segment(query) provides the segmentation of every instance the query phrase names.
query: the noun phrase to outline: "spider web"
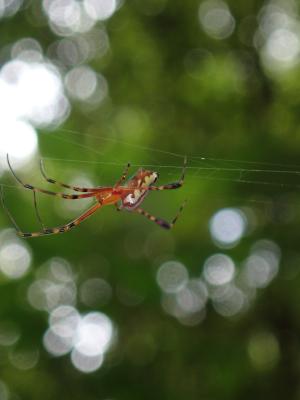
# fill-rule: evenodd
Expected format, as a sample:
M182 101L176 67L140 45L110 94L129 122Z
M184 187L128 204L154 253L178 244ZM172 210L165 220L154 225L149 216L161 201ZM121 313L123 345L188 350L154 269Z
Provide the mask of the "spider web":
M82 170L95 166L102 166L113 171L113 176L118 176L128 161L129 154L132 170L142 167L160 171L165 181L177 179L180 172L185 154L172 152L156 147L147 146L113 137L79 132L74 130L60 128L58 133L54 132L40 135L41 157L47 164L60 164L64 169L67 165ZM188 163L186 176L191 189L189 193L195 193L194 183L201 181L230 182L246 186L250 185L267 186L281 192L300 189L299 179L300 173L300 166L296 165L244 160L209 157L197 154L187 154ZM53 157L49 148L52 141L52 147L55 151L58 147L53 145L53 141L64 143L64 150L63 157ZM244 201L257 202L269 202L264 199L243 198ZM0 182L0 184L6 187L24 189L16 185L12 185ZM71 152L77 156L69 158L65 155ZM35 176L39 174L38 168L36 168ZM88 140L88 143L81 143Z

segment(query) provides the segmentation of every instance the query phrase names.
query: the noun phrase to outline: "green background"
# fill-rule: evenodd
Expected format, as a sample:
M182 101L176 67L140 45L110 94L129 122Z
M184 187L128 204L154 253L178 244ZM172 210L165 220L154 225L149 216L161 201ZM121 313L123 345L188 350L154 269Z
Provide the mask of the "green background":
M154 165L160 173L160 182L175 181L179 175L184 153L188 156L186 185L180 190L152 193L142 206L153 214L171 220L184 199L189 200L174 230L166 231L136 214L117 213L113 207L104 208L79 227L66 234L28 240L26 244L32 253L32 267L22 279L10 279L2 273L0 284L0 337L16 331L18 338L10 344L0 339L0 397L16 399L84 399L88 400L181 399L300 399L300 267L299 240L300 218L299 173L288 173L298 169L300 137L299 54L294 55L294 64L281 65L277 58L266 61L264 55L270 33L262 34L262 19L267 6L272 6L282 15L288 15L296 26L288 28L280 18L274 22L276 29L292 29L299 41L297 2L229 1L228 6L235 22L231 32L227 34L205 31L199 17L200 0L126 0L110 19L95 26L106 30L111 48L102 56L96 52L85 63L107 79L109 94L101 104L91 105L71 99L71 112L64 124L51 129L39 129L39 154L46 159L45 163L50 175L64 181L77 174L88 175L96 185L114 185L128 160L135 165ZM187 323L165 312L162 306L164 295L157 282L157 272L164 261L175 260L185 265L191 278L201 277L205 260L215 253L224 253L234 260L238 277L253 245L262 238L277 243L282 253L278 275L265 287L254 290L246 308L230 316L220 315L209 299L200 318ZM113 322L118 336L115 343L106 354L103 365L93 373L82 373L72 365L69 355L54 357L43 347L43 337L48 327L48 312L34 309L28 300L28 291L42 269L55 256L70 262L78 292L75 306L82 314L94 311L104 312ZM29 1L13 16L0 20L1 64L9 60L9 47L25 36L36 39L51 62L51 46L63 37L53 33L39 1ZM215 212L228 207L243 209L253 226L237 245L230 248L220 248L211 237L208 224ZM6 188L7 205L24 231L38 230L31 192ZM63 224L79 214L60 205L63 200L41 195L37 197L42 218L49 227ZM82 283L91 278L101 278L108 283L111 291L108 301L85 305L79 294ZM30 169L18 170L18 174L28 182L49 188L40 178L37 156ZM12 226L2 211L0 221L3 232ZM0 179L3 184L14 185L11 175L7 173ZM60 65L62 75L71 70L71 65ZM282 42L278 58L288 45ZM35 358L31 366L25 360Z

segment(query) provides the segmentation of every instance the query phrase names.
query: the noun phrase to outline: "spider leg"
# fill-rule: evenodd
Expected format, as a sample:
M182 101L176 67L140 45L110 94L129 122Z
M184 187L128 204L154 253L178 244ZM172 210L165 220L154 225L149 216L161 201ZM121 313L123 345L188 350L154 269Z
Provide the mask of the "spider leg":
M20 230L15 220L10 212L7 207L4 200L4 192L3 187L1 184L1 189L0 193L1 203L4 210L14 227L17 232L20 231Z
M73 186L66 184L48 177L46 174L43 160L41 158L40 163L40 170L42 175L46 181L50 183L59 185L60 186L80 192L94 192L99 190L99 186L98 188L89 188Z
M115 188L121 185L121 184L126 178L127 177L130 166L130 163L128 163L123 172L123 173L121 177L114 186L114 188Z
M159 186L149 186L148 190L158 191L156 190L161 190L176 189L182 186L184 182L185 177L185 173L187 164L187 158L186 155L184 158L184 162L181 176L179 180L175 182Z
M85 212L77 218L70 222L64 225L53 228L45 228L41 231L33 232L22 232L12 216L10 212L5 204L4 199L3 188L1 185L1 202L6 213L14 226L16 230L18 235L24 238L44 236L47 235L63 233L68 231L78 225L94 213L101 207L101 203L98 202Z
M35 210L37 218L43 230L43 232L46 228L43 222L42 223L42 219L38 210L37 203L37 195L35 191L33 192L34 204Z
M50 195L56 196L61 198L74 200L77 199L91 197L95 196L95 192L76 195L71 195L63 193L59 193L50 191L36 187L32 186L33 185L23 183L22 181L16 174L12 168L10 163L8 153L7 155L7 160L10 170L17 181L25 188L31 190L35 192L39 192Z
M186 200L181 206L178 211L176 215L172 221L170 223L163 219L155 217L146 211L141 208L137 208L133 211L140 214L144 216L151 221L155 222L157 224L162 227L166 229L170 229L173 228L173 227L180 215L186 203Z

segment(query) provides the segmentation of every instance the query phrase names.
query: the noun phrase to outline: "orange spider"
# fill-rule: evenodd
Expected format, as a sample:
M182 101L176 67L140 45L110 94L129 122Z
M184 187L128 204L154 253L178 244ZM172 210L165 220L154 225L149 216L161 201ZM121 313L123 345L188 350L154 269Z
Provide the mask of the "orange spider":
M77 192L83 192L80 194L72 194L58 193L35 187L29 184L23 183L21 179L16 175L11 166L8 155L7 156L7 161L10 169L16 180L25 188L33 191L35 208L37 217L42 227L42 231L32 232L25 232L21 231L5 204L4 199L3 187L1 185L1 199L3 207L16 230L19 236L26 238L62 233L68 231L79 224L94 213L103 206L114 204L118 211L125 210L135 212L142 215L166 229L171 229L177 220L185 204L183 203L174 219L170 223L160 218L155 217L139 207L145 198L149 191L153 191L171 189L177 189L183 185L187 160L185 156L182 173L179 181L159 186L153 186L158 178L159 174L153 171L140 168L134 176L124 185L121 184L126 180L130 166L129 162L121 177L113 187L101 187L89 188L73 186L68 185L47 177L42 161L41 159L40 166L41 172L46 181L50 183L59 185L65 188L71 189ZM45 227L38 212L36 200L36 192L41 192L50 195L72 200L93 197L98 202L81 215L69 223L53 228Z

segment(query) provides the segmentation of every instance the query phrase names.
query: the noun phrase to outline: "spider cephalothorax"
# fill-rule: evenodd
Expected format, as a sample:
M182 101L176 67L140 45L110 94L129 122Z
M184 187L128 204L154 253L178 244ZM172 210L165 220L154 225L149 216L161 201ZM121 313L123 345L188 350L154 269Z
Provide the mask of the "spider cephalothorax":
M171 223L156 217L139 207L147 194L152 191L180 188L183 184L187 160L185 156L184 164L181 176L179 180L175 182L159 186L154 185L158 178L157 172L140 168L134 176L128 180L126 184L123 184L126 179L130 165L128 164L123 174L113 187L104 187L100 186L91 188L72 186L47 177L42 161L40 165L42 174L46 181L52 184L56 184L65 188L71 189L76 192L82 192L79 194L70 194L54 192L36 187L29 184L25 184L15 173L11 167L8 155L7 156L7 162L12 173L18 182L25 188L33 191L36 214L42 229L36 232L24 232L20 230L14 219L4 203L3 187L1 185L1 198L3 206L12 223L21 237L35 237L66 232L78 225L84 220L90 216L100 208L106 205L114 204L118 210L126 210L135 212L140 214L164 228L168 229L172 228L177 220L179 215L183 208L184 203L180 208L177 214ZM58 227L52 228L45 227L41 219L37 208L36 197L37 192L59 197L64 199L71 200L93 197L96 201L94 205L80 216L69 223Z

